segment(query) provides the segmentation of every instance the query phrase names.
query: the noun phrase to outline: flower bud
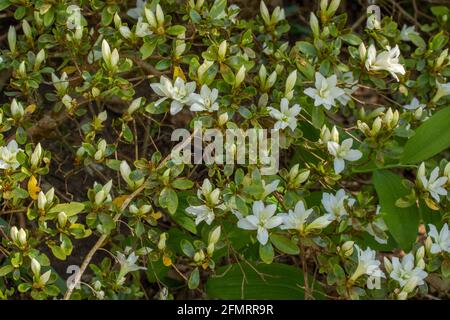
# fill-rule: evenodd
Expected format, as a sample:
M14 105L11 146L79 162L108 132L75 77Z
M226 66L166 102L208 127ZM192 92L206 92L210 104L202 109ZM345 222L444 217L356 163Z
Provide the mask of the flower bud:
M426 247L422 246L417 250L416 255L416 260L419 260L424 258L425 254L425 248Z
M221 61L225 59L227 48L227 42L225 39L224 42L223 40L219 46L218 53L219 60Z
M291 72L286 81L285 96L288 100L292 99L293 95L293 90L296 83L297 77L297 71L295 70L292 72Z
M209 243L212 244L210 243L214 244L218 242L221 234L221 227L219 226L217 226L211 233L209 237Z
M24 34L27 39L32 39L32 31L30 26L27 20L23 19L25 20L22 20L22 29Z
M167 233L166 235L166 233L162 233L160 236L160 238L157 246L159 250L164 250L166 246Z
M228 121L229 117L227 112L223 112L225 113L221 113L218 117L218 123L221 127L223 125Z
M359 46L359 53L361 61L365 61L366 59L367 50L364 44L365 43L361 43Z
M16 31L14 26L10 26L9 28L7 37L8 41L9 48L12 53L15 53L16 51L16 40L17 42L16 35Z
M448 55L448 49L444 49L446 50L443 50L438 58L436 59L435 68L440 68L443 64Z
M365 134L366 136L370 136L371 135L371 131L369 127L366 123L361 121L362 120L358 120L357 122L357 126L359 130Z
M327 11L327 15L328 17L332 17L334 15L338 8L340 4L340 0L332 0L328 7Z
M144 13L147 20L150 25L153 29L156 29L158 26L155 15L151 10L146 7L144 9Z
M41 276L40 275L41 266L39 262L34 258L32 258L31 261L31 267L33 274L37 277Z
M22 78L26 77L27 73L26 68L25 61L22 61L19 66L18 70L17 71L17 75Z
M32 168L37 168L39 165L41 158L42 154L42 150L41 145L42 144L38 143L30 158L30 161Z
M432 245L433 245L433 242L430 236L428 236L425 241L425 247L427 252L430 253Z
M16 242L18 239L18 230L16 226L12 226L14 227L11 227L10 232L10 237L13 242Z
M266 88L265 89L267 90L271 88L275 83L277 78L277 74L276 71L273 71L270 75L268 79L266 84Z
M354 241L347 241L342 245L341 249L341 252L347 257L351 256L353 253L354 249L353 244L354 246Z
M195 262L200 262L204 260L205 259L205 255L203 251L204 250L201 250L195 253L193 258Z
M387 273L390 274L393 270L393 266L391 262L387 257L383 257L384 265L385 268Z
M26 231L22 228L21 228L18 233L18 240L21 245L26 245L27 241L27 236Z
M45 59L45 50L43 49L41 49L36 56L34 67L34 71L38 71L39 70L42 63Z
M13 99L10 108L12 116L16 121L21 119L23 117L24 113L24 109L21 103L16 101L16 99Z
M331 131L331 141L338 142L339 142L339 133L336 127L337 126L333 126L333 127Z
M53 187L49 189L46 194L47 203L52 203L54 198L54 189Z
M380 117L376 117L372 125L371 135L374 136L376 136L379 132L382 126L382 119Z
M312 11L310 15L310 19L309 21L310 27L315 38L318 38L320 34L319 24L318 20L316 16Z
M101 205L106 198L106 195L103 189L101 190L100 191L96 193L95 198L95 204L97 205Z
M215 244L213 243L209 243L207 247L207 252L209 256L212 256L214 252L215 248Z
M321 129L320 136L320 142L324 144L326 144L330 141L331 137L331 135L330 130L325 126L327 125L323 125Z
M114 23L116 28L120 28L122 26L122 22L120 17L117 12L114 15Z
M47 204L47 199L45 195L41 190L38 195L38 208L40 211L44 211Z
M67 221L67 216L65 212L60 212L58 215L57 220L58 218L58 223L60 227L64 227L66 225Z
M269 12L267 7L264 2L265 1L261 1L260 4L260 13L262 18L266 25L270 25L271 21Z
M164 25L164 14L162 9L160 5L158 4L157 3L156 10L156 18L158 25L158 27L163 27Z

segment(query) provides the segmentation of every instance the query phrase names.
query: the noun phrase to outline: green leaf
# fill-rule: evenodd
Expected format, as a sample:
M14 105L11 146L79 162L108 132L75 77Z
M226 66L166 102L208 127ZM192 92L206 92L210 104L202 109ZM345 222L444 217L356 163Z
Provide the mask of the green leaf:
M323 126L325 119L325 114L323 108L319 106L315 106L313 107L312 108L312 122L314 126L315 127L319 129Z
M274 256L274 250L272 244L269 242L264 245L260 244L259 249L259 254L261 259L264 263L268 264L272 263Z
M144 59L144 60L151 56L156 46L157 42L155 41L149 41L151 42L146 42L141 46L140 50L139 50L142 55L142 59Z
M191 272L191 274L188 281L188 285L189 289L194 289L198 287L200 281L200 277L199 270L200 269L196 268Z
M359 36L355 35L357 34L350 33L348 34L342 35L341 38L344 41L352 45L356 46L360 45L362 41Z
M300 299L304 299L304 278L301 269L288 265L278 263L266 264L253 264L241 262L240 264L234 264L222 267L217 270L217 276L212 276L207 282L205 286L206 292L210 298L229 299L270 299L279 300L284 299L289 300ZM321 288L316 283L314 287L313 296L317 298L324 298Z
M411 249L412 245L416 240L420 218L419 213L416 207L400 208L395 205L396 201L410 192L403 186L401 177L389 171L383 170L373 172L373 182L378 196L381 209L381 213L386 224L390 232L402 249L407 250Z
M180 243L180 246L183 253L187 256L191 258L195 255L195 250L192 244L188 240L184 239L182 239Z
M269 237L273 245L280 251L284 253L289 254L295 255L300 253L300 251L297 245L289 239L279 235L273 234Z
M177 36L186 32L186 28L184 26L180 25L175 25L170 27L165 31L169 34L173 36Z
M450 115L450 107L446 107L435 114L420 126L416 131L415 135L408 140L405 146L401 160L402 163L409 164L417 163L426 160L450 147L450 130L448 130Z
M194 184L193 181L190 180L185 178L179 178L181 179L177 179L172 182L172 187L176 189L183 190L187 190L192 188Z
M0 277L4 277L5 276L14 270L14 267L12 265L8 264L0 268Z
M0 0L0 11L4 10L10 6L11 4L12 3L8 0Z
M56 213L65 212L68 217L72 216L77 214L84 210L85 207L83 203L77 202L71 202L69 203L57 204L49 210L49 213Z
M218 16L225 10L227 2L226 0L216 0L213 5L209 13L209 17L214 20L217 16Z
M173 63L169 60L159 60L155 66L155 68L159 71L163 71L169 69L172 64Z
M50 248L54 256L60 260L66 260L67 256L64 250L64 249L59 246L55 245L51 245Z
M159 197L159 201L161 206L168 209L169 213L173 214L176 212L178 205L178 198L176 193L173 189L166 187L162 190L162 191Z

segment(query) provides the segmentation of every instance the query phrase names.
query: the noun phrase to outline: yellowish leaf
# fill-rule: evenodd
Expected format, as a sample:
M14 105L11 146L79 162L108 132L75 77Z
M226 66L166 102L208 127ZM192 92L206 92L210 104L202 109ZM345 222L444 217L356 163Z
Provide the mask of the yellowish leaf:
M182 78L185 82L186 80L186 78L183 71L180 66L176 66L174 67L173 78L176 79L178 77Z
M122 205L129 196L127 195L122 195L117 197L113 200L113 204L114 204L119 207L123 206Z
M172 264L172 261L170 257L164 255L163 258L163 264L168 267L169 266L173 265Z
M159 211L152 213L151 216L153 219L157 220L161 218L162 216L161 212Z
M33 176L32 175L28 182L28 192L30 196L33 200L37 200L39 192L41 191L40 187L38 185L37 179Z

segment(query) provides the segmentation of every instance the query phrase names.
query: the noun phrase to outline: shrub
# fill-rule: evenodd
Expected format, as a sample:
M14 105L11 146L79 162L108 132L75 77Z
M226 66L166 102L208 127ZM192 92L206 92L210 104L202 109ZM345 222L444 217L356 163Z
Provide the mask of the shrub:
M109 1L32 1L0 0L0 11L11 23L2 40L0 64L3 91L0 112L0 161L1 241L0 298L66 299L211 298L286 298L405 299L415 297L444 296L449 287L450 268L449 195L450 178L449 145L450 58L448 53L449 7L431 6L432 23L400 28L394 18L370 16L368 26L349 28L346 13L339 11L339 1L321 0L307 18L310 28L299 35L291 32L284 9L260 3L260 10L247 20L240 16L240 8L224 0L140 1L131 10L128 3ZM193 162L187 155L191 147L219 146L225 132L249 134L242 141L226 138L224 150L227 156L244 156L244 161L225 161L218 147ZM268 170L263 155L275 161L275 170Z

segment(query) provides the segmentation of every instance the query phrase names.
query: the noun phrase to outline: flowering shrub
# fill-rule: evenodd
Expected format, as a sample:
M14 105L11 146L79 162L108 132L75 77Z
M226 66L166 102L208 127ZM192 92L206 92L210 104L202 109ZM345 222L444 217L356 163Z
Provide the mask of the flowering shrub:
M432 5L424 16L434 15L427 25L399 25L393 17L370 15L366 26L351 28L338 0L318 2L308 17L309 29L293 37L284 9L260 3L259 12L248 19L242 17L239 7L224 0L155 0L137 3L108 1L32 1L0 0L0 10L10 25L2 36L0 65L2 93L0 109L0 298L5 299L100 299L243 298L368 299L446 298L450 285L449 187L450 103L449 7ZM190 161L191 142L213 128L218 133L256 129L257 134L271 132L270 147L258 144L257 153L277 158L278 167L268 175L264 162L253 153L243 162L224 161L217 149L209 149L209 161ZM227 140L226 154L237 157L257 140ZM172 139L172 132L181 128L191 133L181 141Z

